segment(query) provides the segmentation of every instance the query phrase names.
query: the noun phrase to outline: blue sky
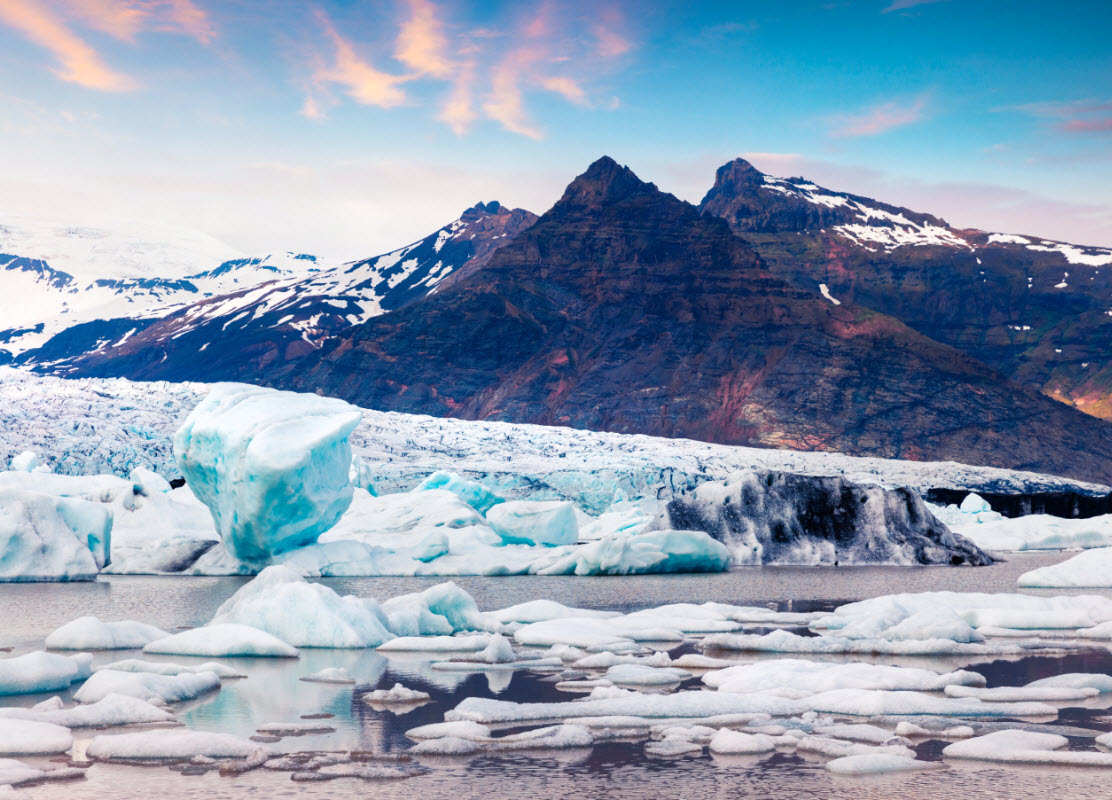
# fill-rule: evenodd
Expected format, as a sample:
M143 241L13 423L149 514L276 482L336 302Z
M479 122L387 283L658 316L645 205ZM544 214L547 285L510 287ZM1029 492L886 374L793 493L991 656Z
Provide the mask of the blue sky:
M247 251L290 249L353 257L391 249L438 227L481 198L545 211L572 177L605 152L683 199L697 202L712 181L715 167L738 154L773 174L802 174L820 183L939 214L955 225L1029 233L1088 244L1112 245L1112 3L1016 0L829 0L825 2L465 2L461 0L386 0L382 2L215 2L211 0L0 0L0 211L81 222L149 218L205 230Z

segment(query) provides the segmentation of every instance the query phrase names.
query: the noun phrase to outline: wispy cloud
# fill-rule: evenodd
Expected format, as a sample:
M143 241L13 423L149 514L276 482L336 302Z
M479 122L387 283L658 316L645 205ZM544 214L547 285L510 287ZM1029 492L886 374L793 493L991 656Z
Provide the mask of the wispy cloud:
M875 105L859 113L838 116L834 120L834 127L829 131L829 135L839 138L855 138L876 136L920 121L925 119L928 104L926 96L921 96L909 101L895 100Z
M18 31L35 44L49 51L59 64L51 70L62 80L88 88L108 91L124 91L136 88L138 84L134 79L109 67L95 49L74 33L44 4L36 0L0 0L0 22Z
M1053 129L1061 132L1081 134L1094 133L1102 134L1112 132L1112 100L1080 99L1082 100L1037 102L999 108L995 111L1015 111L1034 117L1053 120Z
M530 120L524 108L524 97L521 85L523 76L537 56L528 49L524 48L513 52L493 69L489 95L483 105L483 110L487 117L500 123L506 130L537 140L543 139L543 133Z
M402 75L394 75L378 69L357 53L352 43L338 32L328 16L318 9L317 17L332 47L330 63L318 65L311 77L312 84L319 90L327 94L328 87L333 84L340 86L345 93L359 104L390 108L406 103L406 95L401 86L409 77ZM315 119L324 117L320 99L311 95L301 109L302 115Z
M948 0L895 0L891 4L883 9L881 13L889 13L913 8L919 6L941 2L945 2Z
M457 66L448 54L449 44L444 32L442 23L437 16L437 10L429 0L406 0L411 15L402 23L395 45L395 58L415 73L444 79L452 76Z
M204 44L212 42L217 36L216 26L207 12L190 0L60 0L61 5L68 14L80 20L89 27L108 34L123 41L134 42L138 34L145 32L166 32L187 35Z

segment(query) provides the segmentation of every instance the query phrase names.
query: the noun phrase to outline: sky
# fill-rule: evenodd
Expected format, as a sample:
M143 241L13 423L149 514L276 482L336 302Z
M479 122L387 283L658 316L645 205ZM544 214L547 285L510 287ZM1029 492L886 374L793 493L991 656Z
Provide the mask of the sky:
M354 259L393 249L434 231L476 202L493 200L543 213L589 163L605 153L682 199L697 203L713 182L715 168L740 154L771 175L802 175L831 189L854 192L941 216L955 226L1030 234L1083 244L1112 247L1112 3L1021 0L856 0L515 2L448 0L330 0L0 0L0 213L84 224L130 224L148 220L205 231L250 254L287 250Z

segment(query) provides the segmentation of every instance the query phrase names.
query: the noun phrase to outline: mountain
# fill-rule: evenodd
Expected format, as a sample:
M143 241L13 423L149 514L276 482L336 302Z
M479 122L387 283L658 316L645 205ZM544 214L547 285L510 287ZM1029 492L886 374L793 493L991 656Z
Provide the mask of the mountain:
M11 361L30 366L56 360L60 353L78 353L108 347L152 324L159 316L206 298L281 277L309 275L319 267L314 256L290 253L250 258L206 234L146 223L101 227L64 226L38 220L7 218L0 226L0 294L5 297L4 315L0 322L0 363Z
M215 376L253 378L257 371L316 350L337 332L422 297L460 267L483 264L496 249L537 218L532 213L491 202L467 209L460 218L413 244L371 259L295 273L272 273L265 279L245 283L242 288L229 283L224 292L211 292L189 304L160 308L141 317L106 318L65 330L36 350L16 359L19 364L46 365L55 374L94 374L107 365L110 373L205 380ZM249 259L229 261L197 278L226 279L253 265ZM111 347L101 347L105 331L111 331Z
M777 277L756 251L721 219L665 194L606 157L575 179L550 211L491 256L484 267L425 297L343 331L315 352L255 374L255 379L287 388L322 391L368 407L474 419L511 420L738 444L919 459L943 459L1034 470L1103 481L1112 479L1112 426L1013 383L963 352L927 338L894 318L845 301L838 303Z
M766 175L741 158L719 168L714 185L699 205L704 214L724 218L735 232L751 243L774 273L797 286L892 315L918 331L965 352L1020 383L1099 417L1112 420L1112 249L1079 246L1033 237L954 228L941 219L859 196L825 189L801 177L781 178Z

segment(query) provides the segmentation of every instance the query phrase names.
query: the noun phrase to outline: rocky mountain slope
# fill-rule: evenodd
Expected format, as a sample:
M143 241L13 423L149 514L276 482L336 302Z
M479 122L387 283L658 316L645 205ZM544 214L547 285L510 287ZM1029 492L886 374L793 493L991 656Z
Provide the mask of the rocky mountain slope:
M663 193L606 157L570 184L562 199L537 222L493 255L482 270L401 309L354 326L303 359L256 377L282 387L323 390L364 406L471 419L499 419L691 438L724 443L922 459L958 459L1104 481L1112 477L1112 426L1014 384L966 354L926 338L894 318L793 285L773 274L756 252L723 221Z
M1112 250L1079 246L1032 237L953 228L941 219L854 195L824 189L800 177L779 178L764 174L739 158L719 168L714 186L699 205L703 213L723 218L758 251L773 273L801 287L826 294L834 301L858 304L894 316L923 334L964 351L1020 383L1097 416L1112 418Z

